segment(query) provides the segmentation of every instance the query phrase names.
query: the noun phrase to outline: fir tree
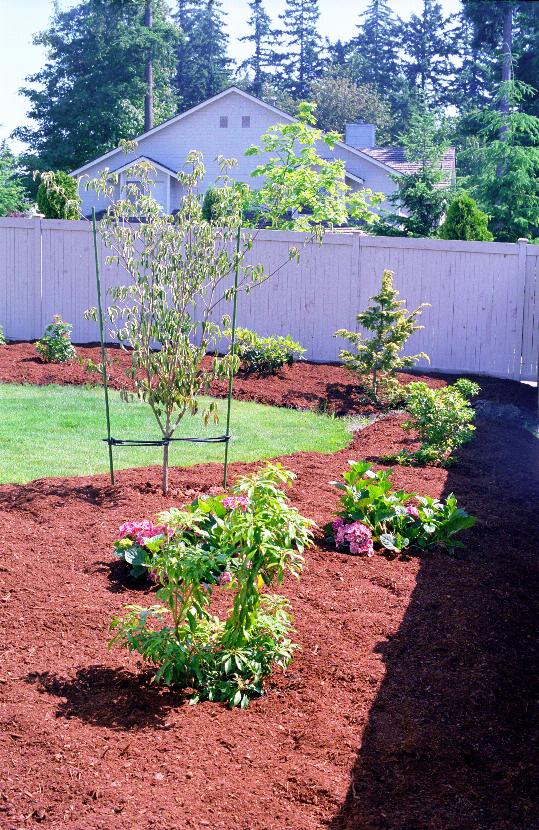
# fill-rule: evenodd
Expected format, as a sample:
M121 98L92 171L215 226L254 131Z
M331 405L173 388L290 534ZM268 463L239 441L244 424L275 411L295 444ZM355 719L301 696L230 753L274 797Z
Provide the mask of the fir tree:
M281 86L297 98L305 98L311 82L322 75L323 64L321 39L317 29L319 14L318 0L286 0L285 12L279 16L283 23L283 31L286 41L286 56L279 65Z
M249 91L258 97L262 97L265 83L272 79L269 70L280 58L277 53L278 39L281 33L271 27L271 20L264 7L263 0L252 0L249 4L252 13L248 22L252 29L252 33L239 39L253 44L253 54L241 64L240 69L252 72L252 79L248 84Z
M462 12L452 16L450 20L452 27L451 31L452 51L460 58L460 63L454 70L454 74L450 82L448 97L451 103L455 105L460 112L469 112L476 108L484 105L489 99L489 90L492 84L493 62L493 55L491 50L476 42L473 23Z
M357 82L372 84L378 92L387 96L394 84L399 73L398 47L399 41L398 37L400 22L389 7L388 0L371 0L360 21L358 34L351 44L353 50L352 63L353 76Z
M428 304L422 304L412 312L408 312L404 306L406 301L397 299L399 293L393 286L393 271L385 270L382 276L382 284L380 292L370 298L373 304L357 315L357 323L373 335L368 339L363 333L341 329L336 332L335 336L348 340L356 351L341 350L340 357L347 367L361 376L368 375L369 390L375 401L381 403L383 398L395 398L400 386L395 376L396 370L412 367L420 358L429 359L424 353L402 357L401 353L407 341L412 334L423 327L416 323L417 318Z
M172 87L177 29L168 19L167 7L164 0L153 0L154 25L150 30L143 24L147 0L82 0L73 9L63 12L57 6L48 29L35 37L34 42L45 47L47 56L44 68L26 79L30 84L21 90L30 102L29 117L36 125L17 129L13 135L33 148L22 160L31 169L40 168L71 170L117 146L121 139L132 137L144 130L145 67L148 51L152 50L154 83L154 108L156 124L175 113L175 98Z
M423 97L427 96L434 104L444 104L448 102L447 88L452 74L452 65L448 57L452 54L451 39L448 32L448 22L443 15L441 5L433 0L424 0L422 16L414 15L402 26L402 42L406 54L405 73L409 83L417 89Z
M536 91L520 82L509 81L501 84L494 99L495 106L483 108L478 118L478 132L474 143L461 153L467 175L463 180L480 206L490 216L489 227L497 240L514 242L520 237L539 238L539 118L525 113L523 105L526 98ZM505 111L500 105L501 101L509 101L509 112Z
M231 82L231 61L227 54L228 44L228 36L225 30L224 15L221 0L204 0L200 2L183 2L178 7L176 18L184 34L185 41L180 47L176 80L181 112L196 105L218 93Z

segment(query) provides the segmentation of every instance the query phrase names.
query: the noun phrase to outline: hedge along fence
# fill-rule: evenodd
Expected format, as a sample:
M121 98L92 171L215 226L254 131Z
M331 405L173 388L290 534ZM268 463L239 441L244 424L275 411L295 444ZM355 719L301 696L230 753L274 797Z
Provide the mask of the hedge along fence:
M469 242L365 236L355 232L327 233L322 244L313 243L301 248L299 265L293 261L285 264L271 280L239 299L238 324L264 335L289 334L307 349L306 358L316 361L336 361L341 342L333 337L334 330L355 327L355 315L368 304L369 297L378 290L384 267L395 271L395 284L410 309L424 301L432 304L422 315L423 330L414 334L407 345L411 354L423 350L431 356L431 368L449 372L468 372L524 380L536 380L539 343L539 247L527 244ZM83 221L15 219L0 219L0 323L9 339L32 340L38 338L56 311L73 324L73 342L94 342L99 338L95 324L82 318L85 309L96 304L93 244L90 223ZM257 231L250 260L264 263L269 272L286 262L290 245L301 245L305 237L297 232ZM103 289L124 281L121 268L105 265L106 251L101 247Z

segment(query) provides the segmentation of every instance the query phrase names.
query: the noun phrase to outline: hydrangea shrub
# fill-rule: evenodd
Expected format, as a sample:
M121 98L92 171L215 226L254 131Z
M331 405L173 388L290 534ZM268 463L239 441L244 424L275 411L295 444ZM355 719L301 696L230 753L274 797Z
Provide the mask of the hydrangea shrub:
M333 540L337 548L347 550L353 554L372 556L375 551L399 553L406 549L427 549L438 545L452 552L463 544L454 538L458 532L475 525L475 519L457 506L456 497L452 493L445 500L441 500L393 489L390 478L392 470L374 471L369 463L362 461L349 461L349 468L343 475L343 482L332 482L341 491L340 508L337 512L338 518L326 527L327 536Z

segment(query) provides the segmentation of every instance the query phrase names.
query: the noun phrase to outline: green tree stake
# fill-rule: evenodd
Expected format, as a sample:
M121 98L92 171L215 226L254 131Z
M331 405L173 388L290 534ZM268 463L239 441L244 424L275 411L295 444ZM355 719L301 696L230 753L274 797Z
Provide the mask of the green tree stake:
M231 351L232 361L229 373L228 384L227 410L226 427L225 434L227 439L225 444L223 483L223 487L227 488L228 458L229 454L230 432L231 409L234 371L233 365L234 361L236 340L237 297L240 262L241 230L241 223L238 228L236 240L236 252L237 258L235 270L232 322L231 341Z
M111 485L115 484L112 448L111 439L110 412L108 390L106 360L104 338L104 333L103 316L101 294L100 273L95 212L95 208L92 208L92 221L96 275L98 317L100 336L102 377L104 389L108 448Z

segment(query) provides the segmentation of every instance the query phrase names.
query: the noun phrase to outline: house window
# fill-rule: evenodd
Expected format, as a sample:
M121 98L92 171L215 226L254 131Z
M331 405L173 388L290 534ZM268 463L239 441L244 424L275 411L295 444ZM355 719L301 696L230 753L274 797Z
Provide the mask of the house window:
M250 116L246 115L242 115L242 128L250 128Z
M228 116L220 116L220 128L228 128Z

